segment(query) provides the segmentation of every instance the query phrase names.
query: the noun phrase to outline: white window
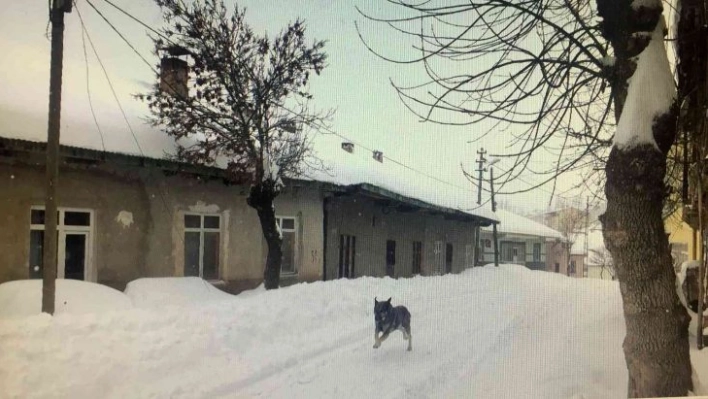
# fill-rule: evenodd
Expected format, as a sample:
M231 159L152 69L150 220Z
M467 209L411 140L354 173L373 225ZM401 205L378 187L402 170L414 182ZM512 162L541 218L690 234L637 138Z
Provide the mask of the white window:
M219 278L220 249L221 229L221 217L218 215L202 214L184 214L184 275L201 277L206 280L215 280Z
M541 260L541 244L539 243L534 243L533 246L533 261L536 262L540 262Z
M277 224L282 234L282 247L283 257L281 267L281 274L297 274L296 256L297 254L297 219L294 217L277 216L276 219Z
M97 280L92 268L92 247L93 211L84 209L58 208L57 231L57 277L61 278L92 281ZM45 221L45 212L43 207L32 207L30 213L30 235L29 278L42 278L43 268Z

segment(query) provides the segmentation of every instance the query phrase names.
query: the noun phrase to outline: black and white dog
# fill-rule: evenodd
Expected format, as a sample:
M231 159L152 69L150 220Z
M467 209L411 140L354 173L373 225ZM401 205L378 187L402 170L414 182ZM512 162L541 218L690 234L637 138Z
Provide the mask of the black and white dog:
M411 315L407 308L403 306L392 307L390 298L386 301L379 302L375 297L375 302L374 311L376 328L375 329L375 343L373 348L378 348L384 340L386 340L391 332L399 330L403 333L404 339L408 340L408 351L412 351L410 320L411 322Z

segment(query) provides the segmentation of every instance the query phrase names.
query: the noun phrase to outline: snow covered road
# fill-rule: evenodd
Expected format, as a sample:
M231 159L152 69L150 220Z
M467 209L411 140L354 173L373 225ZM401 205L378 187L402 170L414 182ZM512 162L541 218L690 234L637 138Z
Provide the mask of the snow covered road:
M0 389L3 397L142 398L203 398L238 397L297 398L417 398L438 397L619 398L625 396L627 375L621 348L624 329L617 283L597 280L578 279L512 266L477 268L458 275L395 280L372 278L297 285L272 292L258 291L231 299L192 306L133 309L101 314L38 316L17 320L0 320ZM373 349L373 297L408 306L412 314L413 352L406 352L401 333L396 332L378 349Z

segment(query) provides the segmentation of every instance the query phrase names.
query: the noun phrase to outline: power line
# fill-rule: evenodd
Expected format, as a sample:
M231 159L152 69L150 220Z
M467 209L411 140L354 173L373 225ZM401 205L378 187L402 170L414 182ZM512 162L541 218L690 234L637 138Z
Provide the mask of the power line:
M97 60L103 71L107 82L110 88L117 105L132 136L140 154L143 158L147 158L128 119L111 82L110 78L92 40L85 24L81 16L79 9L74 1L74 7L77 11L77 15L79 15L80 22L82 27L82 31L86 36ZM163 192L159 189L160 185L158 183L158 188L157 192L160 197L166 212L172 219L173 215ZM180 238L183 242L184 239L181 235ZM148 176L152 176L150 173Z
M171 40L160 32L156 30L147 24L143 22L136 17L126 11L109 0L102 0L107 3L128 17L144 27L150 31L156 34L171 43Z
M154 67L116 27L90 0L85 0L95 11L145 64L148 65L153 72L158 73ZM451 187L467 192L469 189L439 178L431 174L421 171L391 157L385 155L382 157L393 163L410 171ZM314 122L309 122L310 125L326 132L337 136L371 152L376 150L360 143L321 124ZM137 23L169 41L165 36L136 17L116 5L109 0L103 0ZM124 112L111 85L111 89L124 117L129 127L135 141L138 146L141 153L143 153L132 128L128 122ZM479 209L488 203L489 198L485 202L473 208L464 210L468 211ZM297 115L297 113L282 105L279 105L282 109L292 114ZM105 69L99 58L99 61L108 79ZM500 187L501 188L506 184L506 180ZM90 37L89 41L93 47ZM96 52L94 47L94 54Z
M90 88L90 77L88 57L87 55L85 37L86 33L83 22L82 17L77 7L75 1L73 6L77 9L77 13L81 21L82 29L82 46L85 63L86 71L86 87L90 110L95 124L100 137L101 141L102 148L105 153L106 150L104 136L99 124L97 118L93 105L91 93Z
M124 119L140 153L144 156L144 152L130 123L123 108L112 83L106 69L88 32L83 20L80 16L80 20L82 27L84 33L85 33L91 47L103 72L111 92L123 118ZM85 0L90 4L93 8L93 6L89 0ZM77 7L77 14L80 15L80 14ZM94 8L94 10L99 11Z

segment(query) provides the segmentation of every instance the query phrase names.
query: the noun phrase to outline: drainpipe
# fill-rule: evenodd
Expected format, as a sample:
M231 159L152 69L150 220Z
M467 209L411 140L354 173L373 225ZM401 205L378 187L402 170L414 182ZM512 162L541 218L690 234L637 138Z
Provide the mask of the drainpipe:
M330 198L324 195L323 200L323 251L322 255L323 269L322 277L323 281L327 281L327 255L328 221L328 207Z

